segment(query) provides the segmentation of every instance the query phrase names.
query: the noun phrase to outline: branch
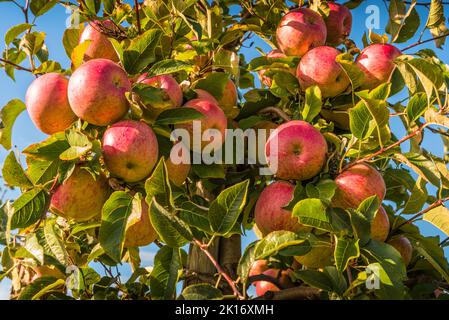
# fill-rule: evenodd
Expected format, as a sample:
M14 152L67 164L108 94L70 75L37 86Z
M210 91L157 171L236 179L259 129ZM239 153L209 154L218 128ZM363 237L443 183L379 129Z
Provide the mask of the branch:
M0 58L0 62L2 62L6 64L8 64L12 66L18 70L25 71L32 73L33 73L33 70L29 69L30 68L23 67L8 60L7 60Z
M287 122L291 120L291 119L285 112L278 108L274 107L266 107L259 111L258 113L262 114L265 113L270 113L275 114L280 118Z
M137 21L137 25L138 33L140 34L142 33L141 24L139 13L139 5L138 0L134 0L135 8L135 12Z
M419 45L433 41L439 39L449 36L449 31L448 33L424 40L420 40L408 46L401 50L403 52Z
M203 252L212 263L220 274L224 278L231 288L235 296L239 298L240 299L244 299L244 298L240 293L237 288L234 282L229 276L223 269L216 260L207 249L207 245L196 239L192 240Z
M299 286L279 291L268 291L262 296L256 298L253 300L320 300L320 296L321 290L316 288Z
M248 282L251 284L260 281L264 281L269 282L273 284L280 289L286 289L286 288L282 286L278 278L275 278L264 274L261 274L257 275L251 276L248 278Z
M406 221L402 223L393 230L396 230L405 225L413 222L418 218L429 211L437 207L442 205L446 202L449 201L449 197L445 197L447 198L440 199L437 201L428 206L427 208L422 210Z

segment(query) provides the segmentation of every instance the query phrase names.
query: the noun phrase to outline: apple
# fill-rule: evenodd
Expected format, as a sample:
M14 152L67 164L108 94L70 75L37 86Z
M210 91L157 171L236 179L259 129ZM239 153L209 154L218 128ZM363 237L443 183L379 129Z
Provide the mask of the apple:
M197 95L198 100L199 99L202 99L207 100L214 104L219 105L219 104L215 97L207 91L202 89L196 89L194 90Z
M203 133L210 129L215 129L219 131L221 135L221 141L202 141L201 146L202 148L207 145L211 145L215 148L220 148L225 140L225 131L227 127L227 119L222 109L216 104L206 99L197 99L199 98L188 101L183 107L193 108L203 114L202 118L195 120L200 122L201 126L201 137ZM184 129L188 131L190 135L191 140L193 137L193 121L191 122L179 124L174 127ZM192 141L189 142L192 146Z
M406 266L408 266L411 261L413 250L413 248L409 240L404 236L400 236L394 238L389 241L388 240L388 244L394 247L401 255L403 259Z
M277 49L271 51L265 56L269 59L278 59L287 58L287 57L281 50ZM269 77L264 75L266 72L266 70L261 70L258 72L261 79L262 83L268 87L271 87L272 83L272 79ZM296 75L296 69L294 68L288 68L285 70L289 72L293 75Z
M375 88L381 84L389 81L391 75L395 68L394 60L401 54L401 51L392 45L388 44L373 44L363 49L357 58L356 63L359 68L363 73L365 77L361 89L371 89Z
M327 18L325 18L325 21L327 29L327 37L326 42L331 45L339 45L344 42L347 37L350 33L352 28L352 15L349 9L344 5L333 2L328 2L329 12Z
M141 211L132 211L128 218L126 226L125 236L124 247L137 247L144 246L148 245L153 242L157 239L157 233L154 229L151 223L149 213L149 208L147 204L143 198L141 204Z
M84 55L84 60L87 61L93 59L97 59L102 58L111 60L115 62L119 62L119 57L114 47L111 42L105 34L100 31L103 29L108 29L113 30L117 28L111 20L100 21L96 20L89 23L84 29L80 36L79 43L82 43L86 41L90 41L89 45Z
M383 206L380 206L379 209L375 215L373 220L371 223L371 238L379 241L383 242L387 239L390 229L390 225L389 218Z
M312 247L310 251L304 255L300 256L294 256L295 260L302 265L308 267L306 268L318 269L332 264L334 249L333 245L329 243L327 239L326 240L324 236L319 238L316 243L312 243Z
M272 160L277 158L277 172L274 173L278 178L286 180L307 180L317 175L321 170L326 160L327 144L322 134L310 124L301 120L293 120L280 125L270 136L265 147L265 152L268 163L274 172L276 168Z
M334 97L344 92L350 84L350 80L338 62L336 62L336 58L341 52L333 47L325 46L321 46L311 50L305 54L298 65L297 71L297 75L301 88L304 90L311 86L316 85L320 88L321 92L323 98Z
M276 181L265 188L260 195L256 203L254 211L255 213L255 223L260 233L264 236L274 231L282 230L295 232L306 228L299 223L297 218L292 216L291 212L283 208L285 206L292 200L295 187L293 184L285 181Z
M146 72L137 79L137 83L141 83L152 86L158 88L163 89L167 96L166 100L170 101L171 108L180 107L183 101L183 94L181 89L179 85L175 79L170 75L160 75L148 78Z
M127 113L129 105L124 93L131 91L131 85L126 73L120 66L110 60L104 59L94 59L85 63L75 70L69 82L68 89L68 98L72 109L77 116L91 124L99 126L105 126L115 122L123 117Z
M264 272L268 269L268 261L266 260L256 260L251 266L248 276L250 277L262 274Z
M106 130L103 136L102 147L103 155L106 166L111 173L129 183L137 182L149 176L157 161L158 157L158 144L157 139L152 129L146 124L142 122L131 120L124 120L116 123Z
M327 32L325 23L322 17L316 12L307 8L300 8L286 14L282 19L276 31L276 37L279 49L288 56L296 56L301 57L312 48L324 45L327 37Z
M43 132L50 135L67 129L77 118L70 106L67 95L68 86L69 80L61 74L57 73L47 73L34 80L26 91L26 107L31 119L37 128Z
M68 220L72 220L78 222L86 221L100 216L104 204L109 197L111 191L107 179L102 175L98 176L94 178L90 172L77 165L69 178L56 188L55 192L52 196L50 206L50 211Z
M221 106L223 110L229 110L236 106L237 104L237 97L238 99L237 89L234 83L231 79L229 79L226 84L224 90L222 97L218 100L219 107L220 106Z
M165 164L167 169L169 179L174 185L179 187L183 185L183 184L187 178L190 172L191 166L191 164L187 163L183 163L175 164L172 162L170 158L169 158L165 160Z
M261 273L267 276L277 279L282 288L280 288L273 283L268 281L257 281L253 283L256 288L256 296L262 296L268 291L279 291L282 289L294 287L289 275L290 270L269 269Z

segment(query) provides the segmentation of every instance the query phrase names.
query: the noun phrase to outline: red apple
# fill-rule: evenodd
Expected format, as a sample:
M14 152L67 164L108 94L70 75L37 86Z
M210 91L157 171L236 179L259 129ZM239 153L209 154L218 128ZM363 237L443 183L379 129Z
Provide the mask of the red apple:
M289 276L289 271L285 270L273 269L269 269L265 271L264 270L263 274L278 280L278 281L281 286L281 289L273 283L268 281L258 281L253 283L256 288L256 292L257 296L262 296L268 291L281 291L279 290L293 287L293 284Z
M364 163L360 163L350 167L338 175L335 180L337 187L333 201L333 206L345 209L348 208L357 208L365 199L376 194L381 202L385 198L386 188L384 180L379 172L369 165Z
M411 262L412 255L413 251L413 248L409 240L404 236L400 236L394 238L387 242L389 244L395 248L401 255L403 259L406 266Z
M341 52L333 47L325 46L321 46L311 50L304 55L299 64L297 70L297 76L302 89L304 90L313 85L317 85L320 89L323 98L334 97L344 92L350 84L350 80L338 62L336 62L336 58Z
M317 175L321 170L326 160L327 144L322 134L310 124L301 120L293 120L280 125L270 136L266 144L265 149L266 157L272 171L276 171L275 174L278 178L286 180L307 180ZM276 158L277 160L277 172L276 169Z
M87 62L79 67L73 74L69 82L68 91L68 98L73 111L80 118L94 125L103 126L113 123L122 118L128 111L128 103L124 92L131 92L131 85L126 73L120 66L110 60L104 59L95 59Z
M374 217L373 221L371 223L371 238L379 241L383 242L387 239L390 229L390 225L389 218L385 210L381 205L379 209Z
M316 12L307 8L300 8L290 12L283 17L278 28L277 27L276 35L278 46L282 51L284 53L289 56L296 56L301 57L312 48L324 45L326 40L327 32L325 23L322 17Z
M107 20L103 21L93 21L88 24L84 29L80 37L79 43L82 43L86 41L91 41L85 53L84 58L85 61L102 58L111 60L115 62L119 61L118 55L111 42L105 34L100 31L104 29L114 30L116 27L111 20Z
M373 89L381 84L389 81L391 75L395 68L394 60L401 54L401 51L392 45L388 44L372 44L364 49L357 58L356 64L364 74L365 78L361 89Z
M175 79L170 75L161 75L149 78L147 78L147 73L140 76L137 80L137 83L141 83L149 85L158 88L163 89L167 96L167 100L171 102L171 108L178 107L182 106L183 98L183 94L181 89L179 85Z
M68 128L77 119L70 106L67 95L68 79L61 74L57 73L48 73L34 80L26 92L26 107L31 119L38 129L45 133L50 135Z
M149 208L144 199L141 202L142 210L138 211L134 211L129 215L126 226L124 246L127 247L137 247L144 246L148 245L153 242L157 239L157 233L154 229L151 223L149 213Z
M139 181L149 176L157 161L158 157L158 144L157 139L152 129L146 124L142 122L130 120L123 120L113 125L105 131L102 144L104 160L107 168L112 174L130 183Z
M282 230L295 232L306 228L299 223L297 218L292 216L291 212L283 208L285 206L293 199L293 194L295 187L293 184L285 181L278 181L271 184L264 189L257 200L255 207L255 221L257 228L262 234L264 236L274 231Z
M287 58L287 57L281 50L277 49L274 49L265 56L269 59L276 59ZM264 76L266 70L260 70L259 73L260 78L261 76L262 83L266 85L267 87L271 87L272 83L272 79L268 76ZM295 68L289 68L285 70L289 72L293 75L296 75L296 71Z
M327 38L326 42L331 45L338 45L344 42L348 35L350 34L352 26L352 15L349 9L344 5L339 4L334 2L328 2L329 9L329 13L325 21L327 28Z
M91 173L79 166L77 166L72 174L69 178L56 188L56 190L51 199L50 212L61 216L68 220L73 220L77 222L85 221L100 216L103 206L110 194L110 187L105 177L101 175L94 178Z
M251 266L248 276L250 277L262 274L264 272L268 269L268 261L266 260L256 260Z
M218 102L214 96L207 91L202 89L195 89L196 94L198 99L202 99L207 100L214 104L219 105Z

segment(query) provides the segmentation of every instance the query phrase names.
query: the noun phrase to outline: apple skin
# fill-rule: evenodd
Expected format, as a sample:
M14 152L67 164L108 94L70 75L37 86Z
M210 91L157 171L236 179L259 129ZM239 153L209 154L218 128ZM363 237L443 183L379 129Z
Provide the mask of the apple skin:
M158 144L157 139L152 129L146 124L142 122L131 120L124 120L116 123L106 130L103 136L102 147L103 155L106 166L111 173L129 183L137 182L149 176L157 161L158 157Z
M401 51L392 45L388 44L373 44L363 49L357 58L356 63L359 68L364 74L365 78L361 89L372 89L389 80L391 75L395 68L394 60L401 54Z
M222 109L216 104L206 99L194 99L187 102L183 107L187 107L192 108L202 113L204 117L195 121L201 121L201 136L207 129L216 129L220 131L222 138L221 143L210 141L202 141L201 147L212 144L215 148L219 148L224 143L225 139L225 131L227 127L227 119ZM190 134L191 139L190 143L192 144L193 128L193 120L192 122L180 124L176 125L175 128L182 128L187 130Z
M278 59L287 58L287 57L281 50L277 49L271 51L265 56L269 59ZM258 72L261 79L262 83L268 87L271 87L272 83L272 79L268 76L264 76L266 70L261 70ZM294 68L289 68L285 70L289 72L293 75L296 75L296 69Z
M276 285L268 281L257 281L253 283L256 288L256 296L262 296L268 291L280 291L281 289L294 287L289 275L289 271L285 270L273 269L269 269L263 272L263 274L279 280L279 284L283 287L281 288L277 287Z
M86 170L81 168L80 166L76 166L73 173L69 178L56 188L55 193L52 195L50 207L50 211L68 220L72 220L78 222L86 221L100 216L104 204L109 197L111 191L107 179L102 175L95 178Z
M336 46L342 44L345 40L347 36L351 33L352 25L352 15L350 11L346 6L336 3L332 2L328 2L329 10L329 14L325 21L327 29L327 37L326 41L328 44Z
M70 106L67 95L68 86L69 80L61 74L57 73L47 73L38 78L33 81L27 90L26 95L26 107L31 119L37 128L43 132L49 135L66 130L77 118Z
M250 277L254 276L259 275L268 270L268 261L266 260L256 260L251 266L248 276Z
M149 213L149 208L144 199L141 200L142 211L133 211L128 218L126 227L125 236L124 246L128 248L131 247L139 247L148 245L153 242L157 239L157 233L154 229L151 223Z
M197 95L197 99L202 99L207 100L214 104L219 105L219 104L215 97L207 91L202 89L195 89L195 91Z
M295 232L300 230L304 230L307 228L300 224L297 218L293 217L291 212L283 208L285 206L292 200L295 187L293 184L285 181L276 181L265 188L260 195L255 206L255 223L260 233L264 236L274 231L282 230Z
M168 98L171 102L171 107L173 108L182 106L183 100L183 94L181 89L179 85L175 79L170 75L161 75L149 78L147 78L147 73L143 73L137 80L137 83L141 83L149 85L158 88L163 89L166 93Z
M406 267L407 266L408 266L411 261L412 258L413 248L409 240L404 236L400 236L394 238L389 241L388 240L388 244L394 247L401 255L404 261Z
M381 202L385 198L386 188L384 180L382 176L376 169L365 163L359 163L347 169L338 175L335 180L337 187L332 203L333 207L339 207L344 209L351 208L357 208L365 199L376 194Z
M230 109L233 107L237 105L237 89L233 81L229 79L225 86L224 90L223 95L218 101L219 107L220 105L223 109L224 110Z
M301 57L312 48L324 45L327 35L327 31L325 23L322 17L316 12L307 8L300 8L286 14L281 20L280 24L276 31L276 36L279 49L288 56L296 56Z
M286 180L299 180L301 181L309 179L317 175L320 171L325 163L327 150L328 150L326 141L321 133L309 123L301 120L292 120L281 125L271 134L266 144L265 149L266 158L271 166L270 157L273 156L278 158L278 171L275 173L278 178ZM276 138L278 145L276 149Z
M68 91L69 102L75 114L80 118L94 125L101 126L106 126L119 120L127 113L129 106L124 92L131 92L131 85L126 73L120 66L110 60L104 59L93 59L80 66L73 74L69 82Z
M179 187L183 185L188 176L190 172L191 166L191 164L186 163L174 164L171 160L170 158L169 158L165 160L165 164L167 168L168 176L169 179L174 185Z
M101 32L100 25L101 25L105 28L113 30L115 27L114 23L110 20L106 20L102 22L100 21L93 21L88 24L84 29L80 37L79 43L82 43L86 41L91 41L86 51L84 56L84 60L87 61L93 59L100 59L98 58L108 59L115 62L119 62L119 58L111 42L106 35Z
M340 65L336 62L336 58L341 52L333 47L325 46L321 46L311 50L305 54L298 65L297 71L297 75L302 91L313 85L317 85L320 89L323 98L334 97L344 92L350 84L350 80Z
M390 228L390 223L389 218L383 206L380 206L379 209L374 217L373 221L371 223L371 238L374 239L378 241L384 242L387 238L389 234Z

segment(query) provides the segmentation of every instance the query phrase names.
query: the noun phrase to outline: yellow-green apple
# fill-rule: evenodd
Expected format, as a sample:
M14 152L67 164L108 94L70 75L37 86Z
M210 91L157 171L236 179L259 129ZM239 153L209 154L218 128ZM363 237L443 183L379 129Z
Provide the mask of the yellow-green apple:
M317 85L320 89L323 98L334 97L344 92L350 84L349 78L344 71L340 64L336 62L336 58L341 52L333 47L325 46L321 46L311 50L305 54L298 65L297 71L297 75L301 88L304 90L313 85Z
M70 106L67 94L69 80L60 73L47 73L38 78L33 81L27 90L26 95L26 107L31 119L37 128L43 132L50 135L68 128L77 118Z
M277 49L270 51L266 56L269 60L287 58L287 57L281 50ZM264 75L267 71L263 69L258 72L262 82L264 84L268 87L271 87L272 83L272 79L269 77ZM286 71L291 73L292 75L296 75L296 69L294 68L286 68Z
M126 225L124 247L137 247L144 246L148 245L153 242L157 239L157 233L154 229L151 223L149 213L149 208L144 199L142 199L141 204L141 210L134 210L129 216Z
M102 208L109 196L111 191L106 178L102 175L93 177L91 173L77 165L70 177L57 187L51 199L50 211L68 220L73 220L77 222L86 221L101 215Z
M413 248L409 240L404 236L398 236L388 241L388 245L389 244L395 248L401 255L404 262L407 267L410 262L412 257L413 249Z
M157 139L152 129L146 123L132 120L124 120L114 124L106 130L103 136L102 147L103 156L106 166L111 173L129 183L137 182L149 176L157 161L158 157L158 144Z
M389 81L391 75L395 68L394 60L401 54L401 51L394 46L389 44L373 44L363 49L357 58L356 63L359 68L364 74L364 80L361 89L373 89L381 84Z
M321 170L326 160L327 146L326 141L320 131L307 122L300 120L292 120L281 125L273 131L268 140L265 147L266 158L270 168L278 178L286 180L307 180L317 175Z
M296 56L301 57L312 48L324 45L327 37L327 32L325 23L322 17L316 12L307 8L300 8L286 14L282 19L276 31L276 37L279 49L288 56Z
M381 174L371 166L365 163L359 163L348 168L338 175L335 180L337 187L334 197L332 201L333 206L345 209L350 208L357 208L365 199L374 195L378 197L380 202L385 198L386 188L384 180Z
M306 268L318 269L332 264L332 260L334 251L334 247L330 242L329 244L328 240L323 236L316 241L312 243L312 247L310 251L304 255L300 256L294 256L295 260L302 265L308 267Z
M115 122L122 118L127 113L129 106L126 98L125 93L131 91L131 85L126 73L120 66L108 59L94 59L85 63L76 69L69 81L68 90L68 96L70 105L75 114L80 118L91 124L101 126L105 126Z
M79 43L90 41L84 55L84 60L87 61L93 59L97 59L102 58L111 60L115 62L119 62L119 58L115 49L111 42L108 38L106 34L102 33L102 30L113 30L117 28L111 20L100 21L96 20L89 23L84 29L80 37Z
M349 9L344 5L333 2L328 2L329 11L328 15L325 19L327 30L327 37L326 42L331 45L338 45L344 42L347 37L350 33L352 28L352 15Z
M389 233L390 227L390 223L389 218L383 206L380 206L371 223L371 238L379 241L384 242L387 238Z
M183 101L183 94L181 89L179 85L175 79L170 75L160 75L148 78L148 74L144 73L137 79L137 83L142 83L154 87L162 89L166 94L166 100L170 102L170 107L172 108L181 106Z
M292 213L284 208L293 198L295 186L289 182L283 181L276 181L265 188L260 195L255 206L255 223L262 236L265 236L271 232L281 230L294 232L307 229L307 228L299 223L297 218L292 216Z

